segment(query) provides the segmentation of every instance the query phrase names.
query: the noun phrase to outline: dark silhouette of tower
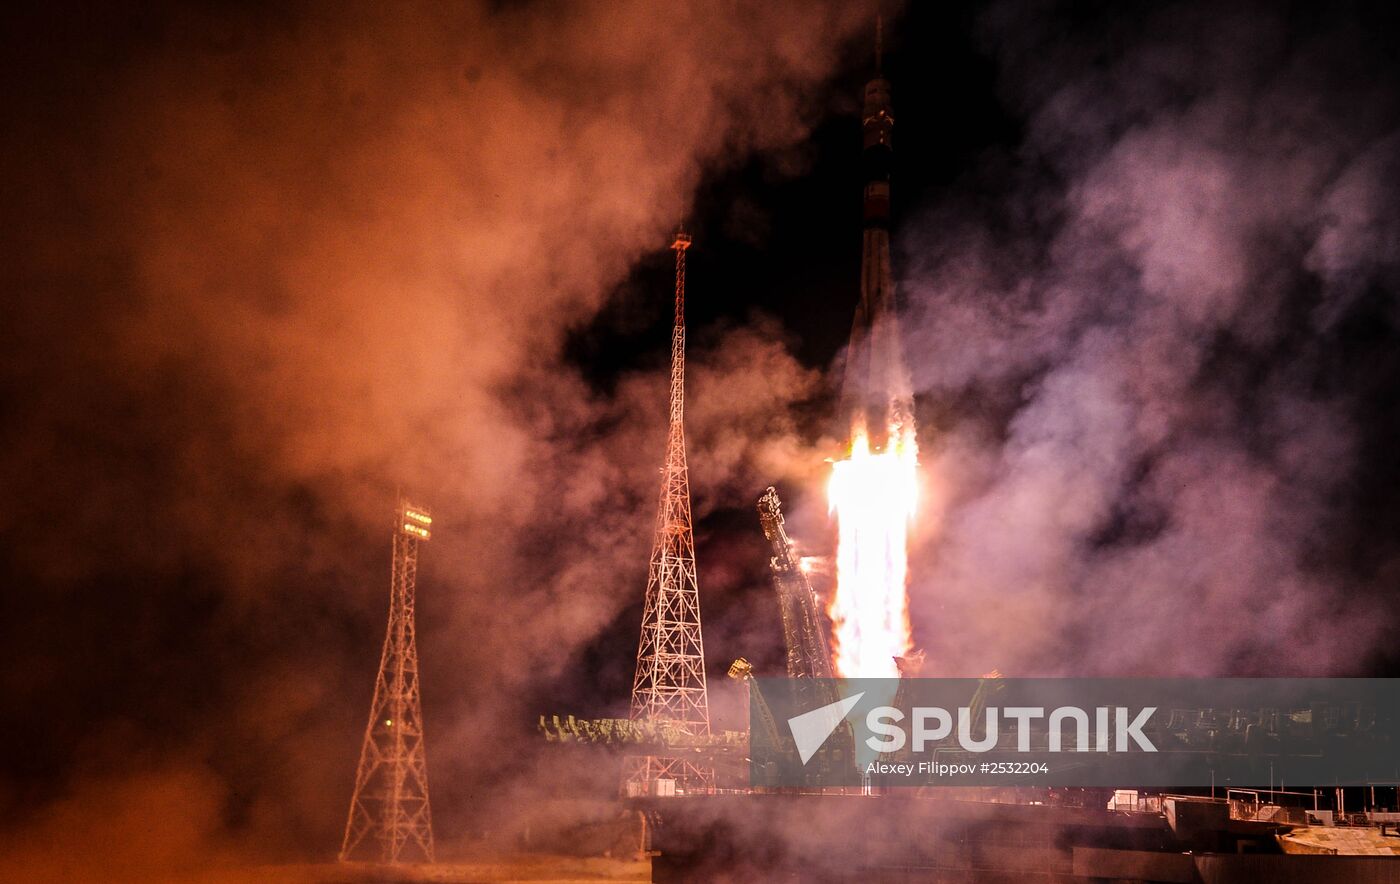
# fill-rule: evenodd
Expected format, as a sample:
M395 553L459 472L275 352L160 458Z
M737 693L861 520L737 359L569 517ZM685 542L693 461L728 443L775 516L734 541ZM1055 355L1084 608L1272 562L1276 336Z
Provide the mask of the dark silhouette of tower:
M780 500L774 487L770 486L758 501L757 508L762 529L773 550L770 560L770 569L779 601L787 650L787 672L790 679L834 679L835 675L827 633L829 628L821 614L816 597L792 542L786 533ZM833 691L830 697L823 696L813 701L814 706L826 705L840 699Z
M835 704L842 699L834 680L836 675L827 634L829 627L819 608L818 602L793 543L787 534L780 501L775 488L770 486L760 498L757 505L760 523L773 552L770 569L780 608L787 651L787 676L794 680L792 696L807 710ZM854 733L849 722L842 722L824 744L814 763L827 772L854 764ZM750 693L751 708L763 708ZM738 677L731 667L731 677Z

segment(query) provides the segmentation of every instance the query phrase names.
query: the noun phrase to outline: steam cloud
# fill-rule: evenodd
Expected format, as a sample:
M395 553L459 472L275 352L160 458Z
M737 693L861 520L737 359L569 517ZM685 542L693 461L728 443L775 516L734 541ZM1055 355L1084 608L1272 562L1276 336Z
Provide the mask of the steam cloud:
M396 486L432 505L441 528L426 554L419 614L434 804L445 849L493 824L488 796L511 802L509 740L534 741L531 686L556 675L642 588L664 428L665 366L653 365L600 393L564 357L568 333L588 323L641 256L662 250L703 174L802 139L842 45L872 18L863 4L768 3L737 15L727 7L604 2L393 6L329 3L286 9L31 14L9 72L19 113L3 137L14 162L5 235L12 295L1 389L8 430L0 484L7 592L4 639L18 666L6 669L6 731L26 762L1 797L18 827L2 850L32 868L30 844L70 838L68 855L99 859L106 839L162 841L181 855L152 850L168 870L246 850L249 858L326 857L337 847L385 613L388 532ZM789 356L780 330L760 318L750 327L697 331L692 340L690 435L699 510L743 502L795 460L790 400L811 395L821 377ZM151 829L101 821L149 794ZM56 787L68 802L41 816Z
M957 673L1222 675L1357 674L1395 634L1394 612L1382 603L1397 550L1379 527L1352 525L1366 483L1386 474L1375 449L1389 422L1374 413L1389 362L1355 340L1358 326L1392 335L1400 224L1394 197L1400 178L1395 90L1387 48L1359 32L1360 22L1255 7L1235 13L1179 4L1134 23L1096 20L1068 35L1055 25L1054 7L1003 6L986 16L981 34L1002 65L1004 94L1026 120L1026 138L1016 156L991 157L968 186L1005 194L1000 202L953 197L907 228L910 359L925 400L967 402L923 442L937 516L912 571L916 636Z
M146 880L229 859L327 858L337 843L384 614L387 510L397 486L424 496L442 527L425 556L419 612L434 808L445 849L524 807L557 780L592 776L545 752L501 766L501 740L529 734L533 688L559 676L641 589L662 436L663 367L634 373L602 392L571 367L563 346L677 219L704 173L802 139L842 44L867 30L871 10L847 4L659 7L641 2L399 7L336 4L285 10L31 15L19 23L33 37L8 57L15 119L0 136L12 160L5 239L10 295L0 373L3 610L5 734L27 766L2 780L0 853L37 877L56 850L76 859L56 877L103 876L115 857ZM1136 24L1053 30L1053 6L995 8L982 22L1011 107L1028 127L1019 154L989 158L964 189L905 219L902 287L931 497L912 571L916 638L956 673L1347 673L1396 632L1376 602L1400 560L1365 518L1382 437L1367 428L1395 362L1357 330L1392 323L1397 261L1397 106L1387 51L1370 33L1321 21L1310 38L1268 8L1232 17L1189 5ZM763 484L819 469L791 406L823 391L825 378L792 358L775 321L694 332L688 429L697 510L750 504Z

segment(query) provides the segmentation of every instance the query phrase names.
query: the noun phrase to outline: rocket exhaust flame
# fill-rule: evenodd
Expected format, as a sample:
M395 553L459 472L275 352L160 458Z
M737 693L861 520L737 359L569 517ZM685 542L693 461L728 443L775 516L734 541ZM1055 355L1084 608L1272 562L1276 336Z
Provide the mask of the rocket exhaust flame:
M895 658L908 654L912 647L906 590L908 530L917 506L917 442L912 425L891 426L885 451L872 451L868 432L858 427L854 432L849 458L835 463L828 489L830 507L838 525L837 586L829 609L834 631L834 656L837 673L843 677L900 677Z

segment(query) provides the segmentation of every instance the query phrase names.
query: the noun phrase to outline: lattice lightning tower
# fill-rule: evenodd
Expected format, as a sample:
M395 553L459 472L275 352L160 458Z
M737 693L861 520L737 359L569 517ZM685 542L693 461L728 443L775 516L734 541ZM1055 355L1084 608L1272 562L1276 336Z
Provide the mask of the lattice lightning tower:
M710 729L684 433L685 324L684 313L686 251L692 238L678 230L671 247L676 253L675 295L670 390L669 429L654 540L649 569L630 716L634 720L667 720L675 723L688 735L709 735ZM713 789L713 768L680 758L653 756L630 756L624 762L624 790L630 794L656 794L662 790L657 781L673 781L678 789L689 793Z
M430 538L432 519L427 510L400 500L393 540L393 557L389 622L339 860L343 862L353 858L371 835L379 844L378 861L397 864L408 859L433 863L434 853L419 686L419 673L414 612L419 545Z

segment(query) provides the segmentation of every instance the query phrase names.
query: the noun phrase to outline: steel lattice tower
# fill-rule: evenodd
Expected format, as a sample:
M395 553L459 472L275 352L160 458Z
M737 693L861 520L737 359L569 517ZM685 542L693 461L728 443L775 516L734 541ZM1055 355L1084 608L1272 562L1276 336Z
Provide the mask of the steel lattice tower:
M389 621L342 847L339 856L341 862L349 861L370 835L379 843L378 860L396 864L406 859L433 862L434 853L421 708L415 621L416 576L420 543L429 540L432 520L427 510L399 500L394 538Z
M709 735L710 727L684 433L685 326L684 317L686 251L692 238L678 230L671 247L676 252L676 263L668 436L632 696L630 717L634 720L667 720L675 723L688 735ZM633 755L624 761L624 790L629 794L657 794L657 781L671 780L684 792L710 791L715 781L712 768L681 758Z

